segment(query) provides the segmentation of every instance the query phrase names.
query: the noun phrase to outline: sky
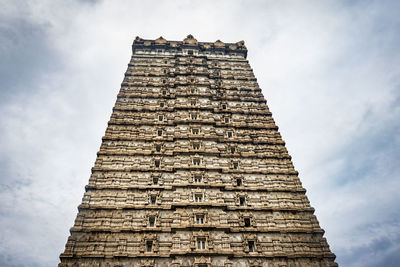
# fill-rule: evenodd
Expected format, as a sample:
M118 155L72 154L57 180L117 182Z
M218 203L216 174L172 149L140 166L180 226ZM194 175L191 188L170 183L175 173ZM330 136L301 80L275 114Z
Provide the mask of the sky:
M149 40L162 36L169 40L182 40L190 33L200 41L246 42L248 58L279 128L320 224L340 266L389 267L400 265L400 122L400 15L400 1L331 1L327 0L291 1L207 1L110 1L0 0L0 253L0 266L56 266L72 226L87 183L118 92L131 55L131 45L136 35Z

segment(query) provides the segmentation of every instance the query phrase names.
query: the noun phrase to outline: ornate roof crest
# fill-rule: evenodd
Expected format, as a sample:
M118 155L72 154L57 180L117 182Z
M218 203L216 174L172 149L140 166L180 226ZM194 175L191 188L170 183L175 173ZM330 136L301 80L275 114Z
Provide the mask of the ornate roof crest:
M155 43L158 44L166 44L167 42L161 35L159 38L155 40Z
M197 39L195 39L190 33L183 41L184 44L197 45L198 43Z
M218 41L214 42L214 46L220 48L224 48L225 47L225 43L221 42L223 41L217 40Z

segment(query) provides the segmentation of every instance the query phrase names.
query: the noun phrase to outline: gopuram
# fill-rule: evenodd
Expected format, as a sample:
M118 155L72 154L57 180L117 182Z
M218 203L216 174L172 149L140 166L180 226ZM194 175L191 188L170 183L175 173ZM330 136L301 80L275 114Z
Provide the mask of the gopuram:
M274 267L337 266L334 255L330 249L307 197L273 118L247 59L247 50L243 41L235 43L213 42L199 42L190 35L182 41L168 41L161 37L155 40L134 39L132 48L133 52L87 186L64 251L60 256L60 267L148 267L152 266L193 267Z

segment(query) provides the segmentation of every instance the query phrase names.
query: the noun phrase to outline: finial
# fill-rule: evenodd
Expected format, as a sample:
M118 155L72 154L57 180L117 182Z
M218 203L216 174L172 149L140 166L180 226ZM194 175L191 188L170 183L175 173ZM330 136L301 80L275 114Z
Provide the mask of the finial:
M138 36L137 35L134 41L136 42L140 42L144 40Z

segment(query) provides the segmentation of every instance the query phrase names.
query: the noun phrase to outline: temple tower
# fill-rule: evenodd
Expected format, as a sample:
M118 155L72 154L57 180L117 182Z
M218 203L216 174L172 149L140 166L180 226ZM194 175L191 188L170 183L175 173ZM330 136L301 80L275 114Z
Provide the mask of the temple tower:
M161 37L155 40L134 39L133 53L104 137L74 225L64 251L60 256L60 267L73 266L141 266L229 267L250 266L286 267L313 266L336 266L335 255L331 252L303 188L251 68L247 60L247 50L244 43L199 42L191 34L182 41L168 41Z

